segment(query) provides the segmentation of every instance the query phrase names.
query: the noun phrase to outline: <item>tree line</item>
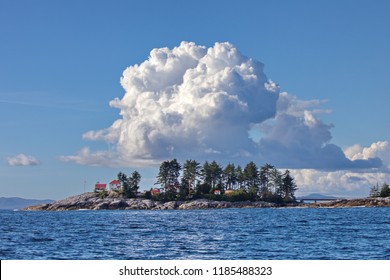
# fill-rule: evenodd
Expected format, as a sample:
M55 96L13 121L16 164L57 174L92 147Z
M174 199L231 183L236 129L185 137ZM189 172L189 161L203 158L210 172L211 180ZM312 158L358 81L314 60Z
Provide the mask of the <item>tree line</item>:
M155 185L160 185L160 188L163 192L159 195L153 197L150 190L145 193L145 197L161 200L179 200L203 198L218 200L223 199L234 201L252 200L251 201L259 200L277 202L291 202L295 201L295 193L297 186L288 169L282 172L269 163L259 167L252 161L246 164L244 168L233 163L229 163L225 167L213 160L212 162L205 161L203 165L195 160L186 160L182 166L176 159L161 162ZM137 170L128 176L124 172L119 172L117 176L122 186L122 194L127 198L137 197L141 176ZM220 191L221 195L215 195L216 190Z
M186 160L182 166L175 158L161 163L157 177L156 184L160 185L164 192L161 196L166 200L184 199L193 198L204 198L217 199L222 197L214 195L214 190L219 190L224 199L236 200L259 200L279 202L291 202L296 200L294 194L297 189L296 184L288 169L282 172L269 163L259 167L252 161L247 164L244 168L233 163L229 163L224 167L214 160L211 162L205 161L203 165L195 160Z
M384 182L380 188L378 184L377 184L372 187L371 187L369 196L372 197L386 197L390 196L390 188L388 184Z

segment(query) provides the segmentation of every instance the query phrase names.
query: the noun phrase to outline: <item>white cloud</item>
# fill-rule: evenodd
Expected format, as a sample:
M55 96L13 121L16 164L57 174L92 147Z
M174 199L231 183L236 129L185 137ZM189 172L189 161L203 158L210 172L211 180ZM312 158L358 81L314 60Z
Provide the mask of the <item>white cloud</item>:
M84 148L75 155L61 157L61 160L90 165L114 165L133 166L157 164L163 160L175 157L182 160L190 158L200 160L213 159L225 162L247 162L251 160L259 162L269 162L281 168L304 168L328 170L368 169L381 167L382 162L375 154L362 158L351 158L346 156L341 148L331 143L331 125L326 124L317 117L322 113L329 113L330 110L320 108L325 100L315 100L303 101L285 92L280 93L279 85L267 78L263 71L263 63L244 56L231 43L217 43L210 48L183 41L178 47L153 49L148 59L141 63L128 67L123 73L121 84L125 91L124 97L111 100L109 105L120 110L120 117L110 127L95 131L88 131L83 136L84 140L103 141L108 142L113 149L109 151L94 151Z
M11 157L6 158L8 165L13 166L32 166L39 165L40 163L40 161L34 157L29 155L22 154L18 154L18 155Z
M111 160L119 158L121 162L129 165L172 157L206 159L210 154L226 158L232 158L256 154L256 145L248 136L248 132L253 124L260 123L275 116L279 90L276 84L268 80L263 71L263 64L244 56L230 43L217 43L210 48L183 41L179 46L172 49L164 48L152 50L148 59L140 64L131 66L124 71L121 81L125 93L122 99L116 98L110 102L110 106L120 109L121 118L115 121L109 128L85 133L82 137L87 140L101 140L113 143L116 149L116 157L109 156L104 160L108 164L112 164ZM103 161L104 152L92 152L84 150L75 156L62 157L63 160L70 160L83 164L89 164Z
M376 157L380 158L390 171L390 142L388 141L379 141L374 143L373 143L368 147L363 147L357 144L347 148L344 151L347 157L352 160L367 160L367 159Z
M369 172L363 173L343 170L328 172L310 169L296 169L294 170L290 170L292 175L294 177L299 188L298 193L304 195L312 193L318 193L336 195L342 197L359 196L363 197L369 195L369 191L371 187L377 184L381 184L384 182L390 182L390 174L382 172Z
M325 102L320 100L302 101L296 97L284 92L280 94L277 106L278 110L276 116L272 121L264 122L260 127L263 136L259 142L262 159L275 165L287 168L297 168L331 170L354 169L363 169L378 168L382 166L382 161L376 156L352 159L346 157L342 149L336 145L331 143L332 136L330 131L333 126L326 124L316 116L321 113L327 113L330 111L316 108Z
M76 155L64 156L59 157L60 160L66 162L74 162L81 165L100 166L125 166L129 164L129 163L125 157L113 151L97 151L93 152L87 147L85 147L78 151ZM161 163L151 159L133 159L132 164L135 166L145 166L156 165Z
M340 170L329 172L311 169L297 169L291 170L291 174L294 176L296 181L299 186L299 192L303 194L307 194L315 192L344 196L367 196L371 187L377 184L380 185L385 182L390 182L390 142L386 141L378 141L367 147L363 147L357 144L346 148L344 152L347 158L353 161L366 160L374 158L378 158L385 164L379 169L353 170Z

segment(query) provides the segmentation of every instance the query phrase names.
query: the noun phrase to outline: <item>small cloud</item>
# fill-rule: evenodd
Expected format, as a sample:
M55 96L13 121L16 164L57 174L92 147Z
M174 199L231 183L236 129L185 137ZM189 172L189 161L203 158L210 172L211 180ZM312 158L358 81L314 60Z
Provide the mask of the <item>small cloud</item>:
M22 154L18 154L18 155L11 157L6 158L8 165L13 166L35 166L40 164L40 161L34 157L29 155Z
M156 166L160 163L148 158L127 158L122 156L119 152L114 150L110 151L91 151L88 147L84 147L75 155L59 156L59 160L66 162L74 162L81 165L98 166L105 166L118 167L127 166L129 160L135 164L133 165L140 167L152 166Z

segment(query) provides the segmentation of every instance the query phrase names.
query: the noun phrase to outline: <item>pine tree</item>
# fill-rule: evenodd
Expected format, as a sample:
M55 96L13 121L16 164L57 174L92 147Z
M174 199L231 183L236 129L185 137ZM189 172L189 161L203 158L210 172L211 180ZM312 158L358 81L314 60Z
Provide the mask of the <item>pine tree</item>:
M138 192L139 186L139 184L141 180L141 176L139 172L138 171L134 171L129 179L130 185L130 189L133 197L136 197Z
M224 183L224 184L226 187L226 189L233 189L233 187L236 183L237 180L236 175L236 170L234 164L229 163L225 168L223 171Z
M258 169L256 165L253 161L250 161L245 167L243 171L243 174L244 176L247 189L251 188L256 190L257 191L259 186L260 180L259 173Z
M380 193L380 195L378 196L382 197L386 197L390 196L390 189L388 184L386 183L384 183L381 188Z
M214 160L209 164L206 160L201 171L201 175L203 180L203 183L206 184L210 185L211 189L217 187L217 185L221 185L223 170L221 166Z
M125 173L119 172L117 176L118 180L121 184L123 191L124 196L128 198L136 197L139 188L139 184L141 179L141 175L138 171L134 171L131 176L132 177L128 177Z
M282 176L282 184L280 190L280 194L282 198L286 201L294 201L295 199L295 191L298 189L293 177L290 175L290 171L288 170L286 170Z
M182 187L188 189L188 194L190 191L190 189L194 189L196 184L196 182L200 175L201 175L200 170L200 164L195 160L186 160L186 161L183 166L182 185Z
M371 187L369 195L371 197L378 197L380 196L380 192L378 182L377 184Z
M275 168L273 165L266 163L268 164L266 164L260 168L260 194L262 198L265 198L271 195L270 185L271 171Z
M170 161L164 161L160 166L159 172L157 176L157 180L156 184L160 184L167 191L174 189L178 184L179 183L178 179L180 175L181 166L180 165L177 161L178 160L174 159Z

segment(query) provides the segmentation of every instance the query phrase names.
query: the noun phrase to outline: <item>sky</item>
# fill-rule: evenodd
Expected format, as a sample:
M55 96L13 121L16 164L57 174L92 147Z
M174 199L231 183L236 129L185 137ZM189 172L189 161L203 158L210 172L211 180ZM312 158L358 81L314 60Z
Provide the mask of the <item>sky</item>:
M12 197L60 199L91 190L97 181L109 183L121 171L129 174L135 170L141 172L141 189L150 189L155 183L159 164L164 160L175 158L182 162L188 158L202 162L215 159L223 165L232 162L243 165L252 160L259 166L270 163L281 169L290 169L299 187L297 195L317 193L349 197L367 196L372 185L390 181L390 123L388 115L390 100L390 37L388 33L390 2L384 1L277 1L156 1L112 1L0 0L0 197Z

